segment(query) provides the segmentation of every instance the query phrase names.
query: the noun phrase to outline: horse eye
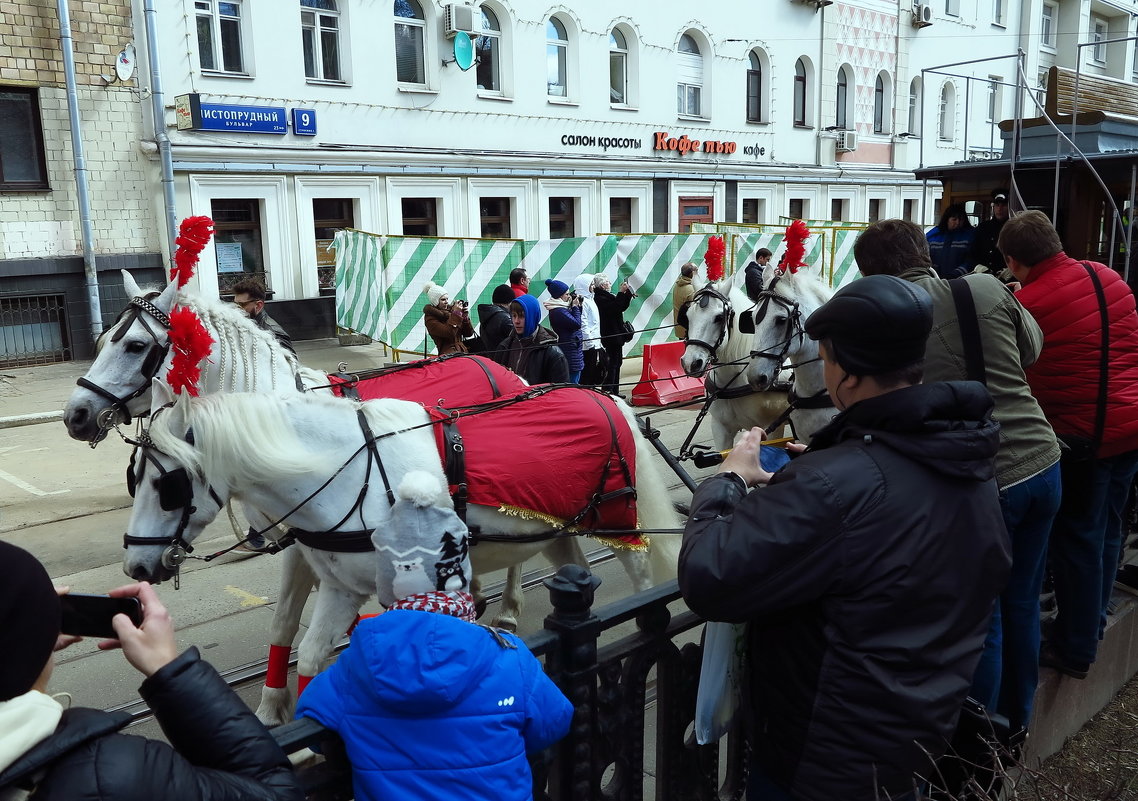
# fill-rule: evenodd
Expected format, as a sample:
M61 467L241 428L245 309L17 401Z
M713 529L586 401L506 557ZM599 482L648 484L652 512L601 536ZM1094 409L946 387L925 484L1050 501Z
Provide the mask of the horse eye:
M715 318L715 324L719 324L723 323L724 319L724 318L723 314L717 314Z
M129 353L140 353L146 350L148 344L143 341L132 341L127 344L125 349Z

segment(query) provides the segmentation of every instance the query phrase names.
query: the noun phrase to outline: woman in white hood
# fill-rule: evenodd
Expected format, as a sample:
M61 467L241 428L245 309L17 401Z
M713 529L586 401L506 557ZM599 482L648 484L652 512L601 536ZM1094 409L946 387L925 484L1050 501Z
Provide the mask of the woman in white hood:
M596 386L603 382L607 373L607 356L603 349L601 340L599 310L593 298L592 285L595 278L594 274L581 274L574 281L574 286L577 296L581 298L582 318L581 329L584 360L584 364L579 383L586 386Z

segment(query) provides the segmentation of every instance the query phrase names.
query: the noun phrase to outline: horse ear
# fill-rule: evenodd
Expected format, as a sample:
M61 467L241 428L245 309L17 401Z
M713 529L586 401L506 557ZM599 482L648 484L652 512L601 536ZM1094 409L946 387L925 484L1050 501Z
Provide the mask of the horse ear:
M190 428L190 397L188 393L184 392L175 396L171 394L174 399L172 407L166 413L170 415L168 425L171 433L179 437L184 437Z
M764 287L768 287L778 269L774 262L773 258L763 269L762 284Z
M130 273L124 269L120 271L123 278L123 286L125 294L128 298L141 297L143 293L139 286Z
M160 377L155 377L152 382L152 407L155 409L165 406L172 405L177 399L171 387L165 380Z
M159 296L152 301L158 308L167 313L172 309L175 303L178 292L178 287L177 282L172 280L168 283Z

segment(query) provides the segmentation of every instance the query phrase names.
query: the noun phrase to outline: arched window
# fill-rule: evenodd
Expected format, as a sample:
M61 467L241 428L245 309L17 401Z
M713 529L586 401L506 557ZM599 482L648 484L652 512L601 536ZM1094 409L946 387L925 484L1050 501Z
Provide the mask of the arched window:
M302 46L305 74L309 78L327 80L341 80L339 35L341 18L335 0L301 0L302 34Z
M629 52L626 38L619 30L614 28L610 33L609 53L610 69L610 103L616 105L628 105L628 60Z
M758 52L752 50L749 54L749 66L746 77L746 109L748 122L763 122L763 64Z
M680 38L677 50L678 71L677 94L677 110L680 115L701 116L703 107L702 98L704 79L704 60L698 44L691 35L685 33Z
M849 98L849 69L844 66L838 69L836 84L836 104L835 125L840 129L844 130L849 128L848 122Z
M395 52L397 79L400 83L426 85L424 40L426 23L424 13L418 0L394 0L395 32Z
M955 118L955 101L954 88L951 83L946 83L942 89L940 100L939 117L939 140L950 141L954 140Z
M807 74L806 65L801 57L795 62L794 88L793 93L793 123L798 126L807 126Z
M501 78L501 27L497 17L492 10L484 6L479 9L481 16L481 32L475 42L475 50L478 61L476 68L476 83L479 90L488 92L501 93L502 89Z
M919 136L921 132L921 79L915 76L910 83L908 117L908 125L907 132Z
M555 17L551 17L546 24L547 38L547 95L553 97L567 98L568 94L568 36L564 24Z
M879 73L875 80L874 91L874 106L873 129L874 133L881 134L888 133L890 129L888 107L888 88L886 76Z

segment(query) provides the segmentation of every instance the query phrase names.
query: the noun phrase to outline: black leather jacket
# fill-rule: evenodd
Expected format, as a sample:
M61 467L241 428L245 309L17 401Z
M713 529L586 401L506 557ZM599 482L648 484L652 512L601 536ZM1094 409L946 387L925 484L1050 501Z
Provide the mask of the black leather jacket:
M287 758L265 727L225 683L213 667L202 661L193 647L144 681L139 691L157 717L171 744L114 732L129 722L129 716L79 708L66 711L55 733L26 752L0 776L0 795L30 779L36 784L35 801L299 801L305 798Z
M810 450L787 465L767 487L745 494L741 481L728 475L707 479L695 494L680 557L679 583L690 608L710 620L749 622L749 704L756 758L763 770L798 799L868 801L911 792L913 771L929 776L930 763L921 748L939 756L952 731L983 647L995 599L1009 574L1010 552L994 479L994 458L999 444L998 425L990 419L992 400L983 386L972 381L916 385L857 403L815 436Z

